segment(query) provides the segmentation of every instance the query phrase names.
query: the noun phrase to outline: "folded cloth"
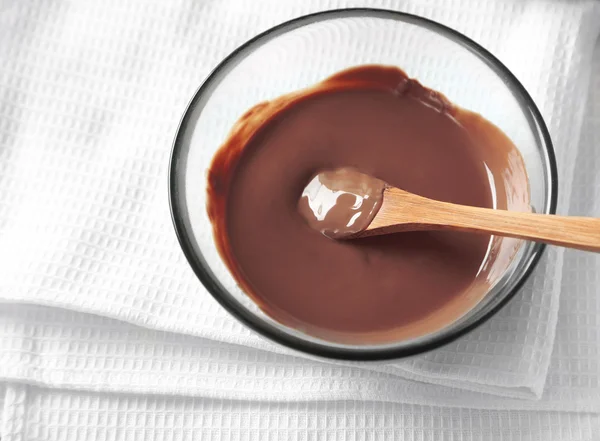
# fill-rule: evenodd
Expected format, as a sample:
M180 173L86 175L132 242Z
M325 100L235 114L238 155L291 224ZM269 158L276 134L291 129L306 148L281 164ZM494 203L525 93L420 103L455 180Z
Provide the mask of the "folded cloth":
M437 440L468 441L565 441L587 441L596 439L600 429L600 416L596 414L562 413L542 411L496 411L353 401L280 403L266 402L253 402L177 397L147 396L52 390L20 385L9 385L6 390L4 402L4 424L0 430L2 440L60 441L85 440L154 439L164 441L180 441L204 439L217 440L243 440L254 441L291 439L306 440L384 440L397 439L409 441Z
M560 313L556 343L543 395L538 401L507 397L498 397L479 392L408 380L390 372L384 367L373 367L337 365L184 335L142 328L112 319L62 309L30 305L5 305L0 312L0 381L7 383L25 383L46 387L90 391L160 395L181 395L198 397L260 401L329 401L348 400L381 401L408 404L500 410L544 410L600 413L600 335L597 331L597 318L600 314L600 302L595 302L596 292L580 288L570 292L566 303L580 306L562 308ZM572 321L574 311L581 320Z
M172 138L182 111L203 77L232 49L255 34L286 19L327 8L364 5L355 1L222 1L151 3L140 1L73 2L34 0L9 3L1 11L0 49L5 56L0 73L0 291L2 301L54 306L119 320L143 327L213 340L211 352L224 356L226 369L232 369L238 353L227 354L236 344L262 350L244 350L250 360L263 367L265 376L273 375L272 360L287 360L286 381L307 372L293 366L297 359L283 357L290 352L253 334L224 312L198 282L180 251L171 224L166 191L166 173ZM466 34L492 51L519 77L539 105L552 133L559 164L562 212L568 209L591 63L592 48L600 29L600 4L592 1L462 1L452 2L382 1L369 2L369 6L391 8L433 18ZM472 391L514 397L537 398L542 394L554 341L560 289L572 279L562 280L564 250L550 249L522 293L488 323L449 346L412 359L383 366L368 366L401 382L405 379ZM39 367L31 363L23 365L22 380L36 378ZM337 373L347 368L320 364ZM245 381L251 382L259 373L249 372ZM33 343L44 340L37 330Z

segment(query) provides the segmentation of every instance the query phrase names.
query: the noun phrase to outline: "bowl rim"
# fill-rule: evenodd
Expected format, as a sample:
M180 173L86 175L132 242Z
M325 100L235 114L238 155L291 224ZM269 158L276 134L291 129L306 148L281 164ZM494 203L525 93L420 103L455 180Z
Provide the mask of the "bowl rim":
M375 8L339 8L312 13L283 22L255 36L236 48L213 69L193 94L180 120L172 146L168 169L168 195L171 217L177 238L185 256L197 277L214 299L235 318L254 331L271 340L296 351L330 359L361 361L381 361L401 358L429 351L447 344L466 334L485 322L507 304L520 290L537 265L546 247L539 243L533 245L531 257L525 263L525 268L512 289L487 311L470 322L465 322L443 335L430 335L428 341L404 346L387 346L379 348L351 348L319 343L284 332L247 310L225 290L208 269L203 258L196 254L190 241L178 197L177 166L182 149L184 133L195 105L216 77L244 51L263 40L267 41L283 32L330 18L343 18L364 16L394 19L424 27L452 40L473 52L489 65L521 99L521 107L529 111L540 132L545 162L546 175L549 179L546 195L546 214L555 214L558 200L558 174L555 153L549 132L541 114L530 94L508 68L486 49L465 35L447 26L427 18L399 11Z

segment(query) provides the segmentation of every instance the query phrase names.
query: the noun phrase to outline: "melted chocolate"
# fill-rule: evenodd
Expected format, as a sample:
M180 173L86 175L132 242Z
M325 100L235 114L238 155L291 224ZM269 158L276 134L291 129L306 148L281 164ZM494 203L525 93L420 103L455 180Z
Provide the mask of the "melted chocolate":
M304 189L298 204L298 210L312 228L331 238L345 238L362 231L368 227L378 211L383 201L383 192L386 186L385 182L378 179L349 168L340 168L335 170L327 170L319 173L313 177Z
M481 207L513 208L528 201L526 173L518 151L501 131L480 116L453 106L443 95L422 86L398 68L378 66L364 66L344 71L310 88L255 106L238 121L227 141L216 154L209 172L208 213L213 224L215 240L223 259L242 289L268 314L282 323L334 341L380 343L419 336L440 328L460 317L479 301L491 282L486 276L499 266L485 259L490 249L497 255L513 255L517 245L500 254L500 242L490 245L490 236L451 232L413 232L347 241L334 241L311 228L301 214L309 197L301 198L306 184L320 171L348 166L400 188L433 199ZM508 176L519 184L507 184L503 177ZM496 177L493 192L489 176Z

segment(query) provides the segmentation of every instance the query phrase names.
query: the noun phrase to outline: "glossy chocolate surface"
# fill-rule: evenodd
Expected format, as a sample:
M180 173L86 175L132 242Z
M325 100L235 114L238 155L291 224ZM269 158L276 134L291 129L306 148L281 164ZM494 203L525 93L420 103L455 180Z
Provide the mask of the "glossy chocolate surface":
M343 342L382 342L415 337L439 329L467 312L485 294L486 272L493 267L489 260L495 249L488 236L451 232L413 232L347 241L332 240L309 226L301 213L304 188L320 171L348 167L377 178L402 189L434 199L473 206L506 208L513 197L527 205L527 183L521 156L504 133L480 116L452 105L443 95L424 87L396 67L364 66L342 72L312 87L255 106L240 119L214 159L209 173L208 208L217 247L239 285L268 315L285 324L317 336ZM523 182L510 189L500 178L492 185L490 176L504 177L509 170Z

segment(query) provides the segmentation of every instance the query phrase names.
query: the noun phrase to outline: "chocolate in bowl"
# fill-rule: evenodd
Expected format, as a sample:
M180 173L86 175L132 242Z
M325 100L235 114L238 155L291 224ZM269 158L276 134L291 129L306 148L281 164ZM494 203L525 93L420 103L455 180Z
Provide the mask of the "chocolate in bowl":
M212 224L207 214L207 171L216 152L226 138L236 120L254 104L306 87L344 68L364 64L401 65L427 86L441 91L457 104L482 114L512 139L523 157L530 185L530 205L537 213L555 212L557 184L554 155L546 127L533 101L516 79L499 61L477 44L453 30L420 17L389 11L362 9L326 11L299 18L276 27L256 37L236 50L219 65L196 92L183 117L174 143L169 172L169 197L175 230L183 251L193 270L206 289L225 309L250 328L275 341L294 349L319 356L356 360L392 359L426 351L453 340L489 318L516 293L533 269L544 249L542 245L526 243L519 250L507 269L503 271L497 266L490 271L485 294L467 313L443 328L415 338L392 338L386 343L340 340L334 336L316 337L301 328L288 326L264 313L253 298L240 289L218 250L212 232ZM227 340L232 323L214 329ZM203 308L211 306L202 300Z
M350 343L378 344L418 337L443 328L468 312L487 292L490 272L502 272L508 267L521 241L447 231L421 231L350 241L333 241L306 225L296 206L309 177L322 170L350 166L411 192L434 199L467 205L520 211L529 210L529 189L525 165L518 150L503 132L481 116L453 105L440 93L427 88L396 67L371 65L351 68L338 73L313 86L254 106L242 116L214 158L208 173L208 210L219 251L239 285L267 314L284 324L321 338Z

